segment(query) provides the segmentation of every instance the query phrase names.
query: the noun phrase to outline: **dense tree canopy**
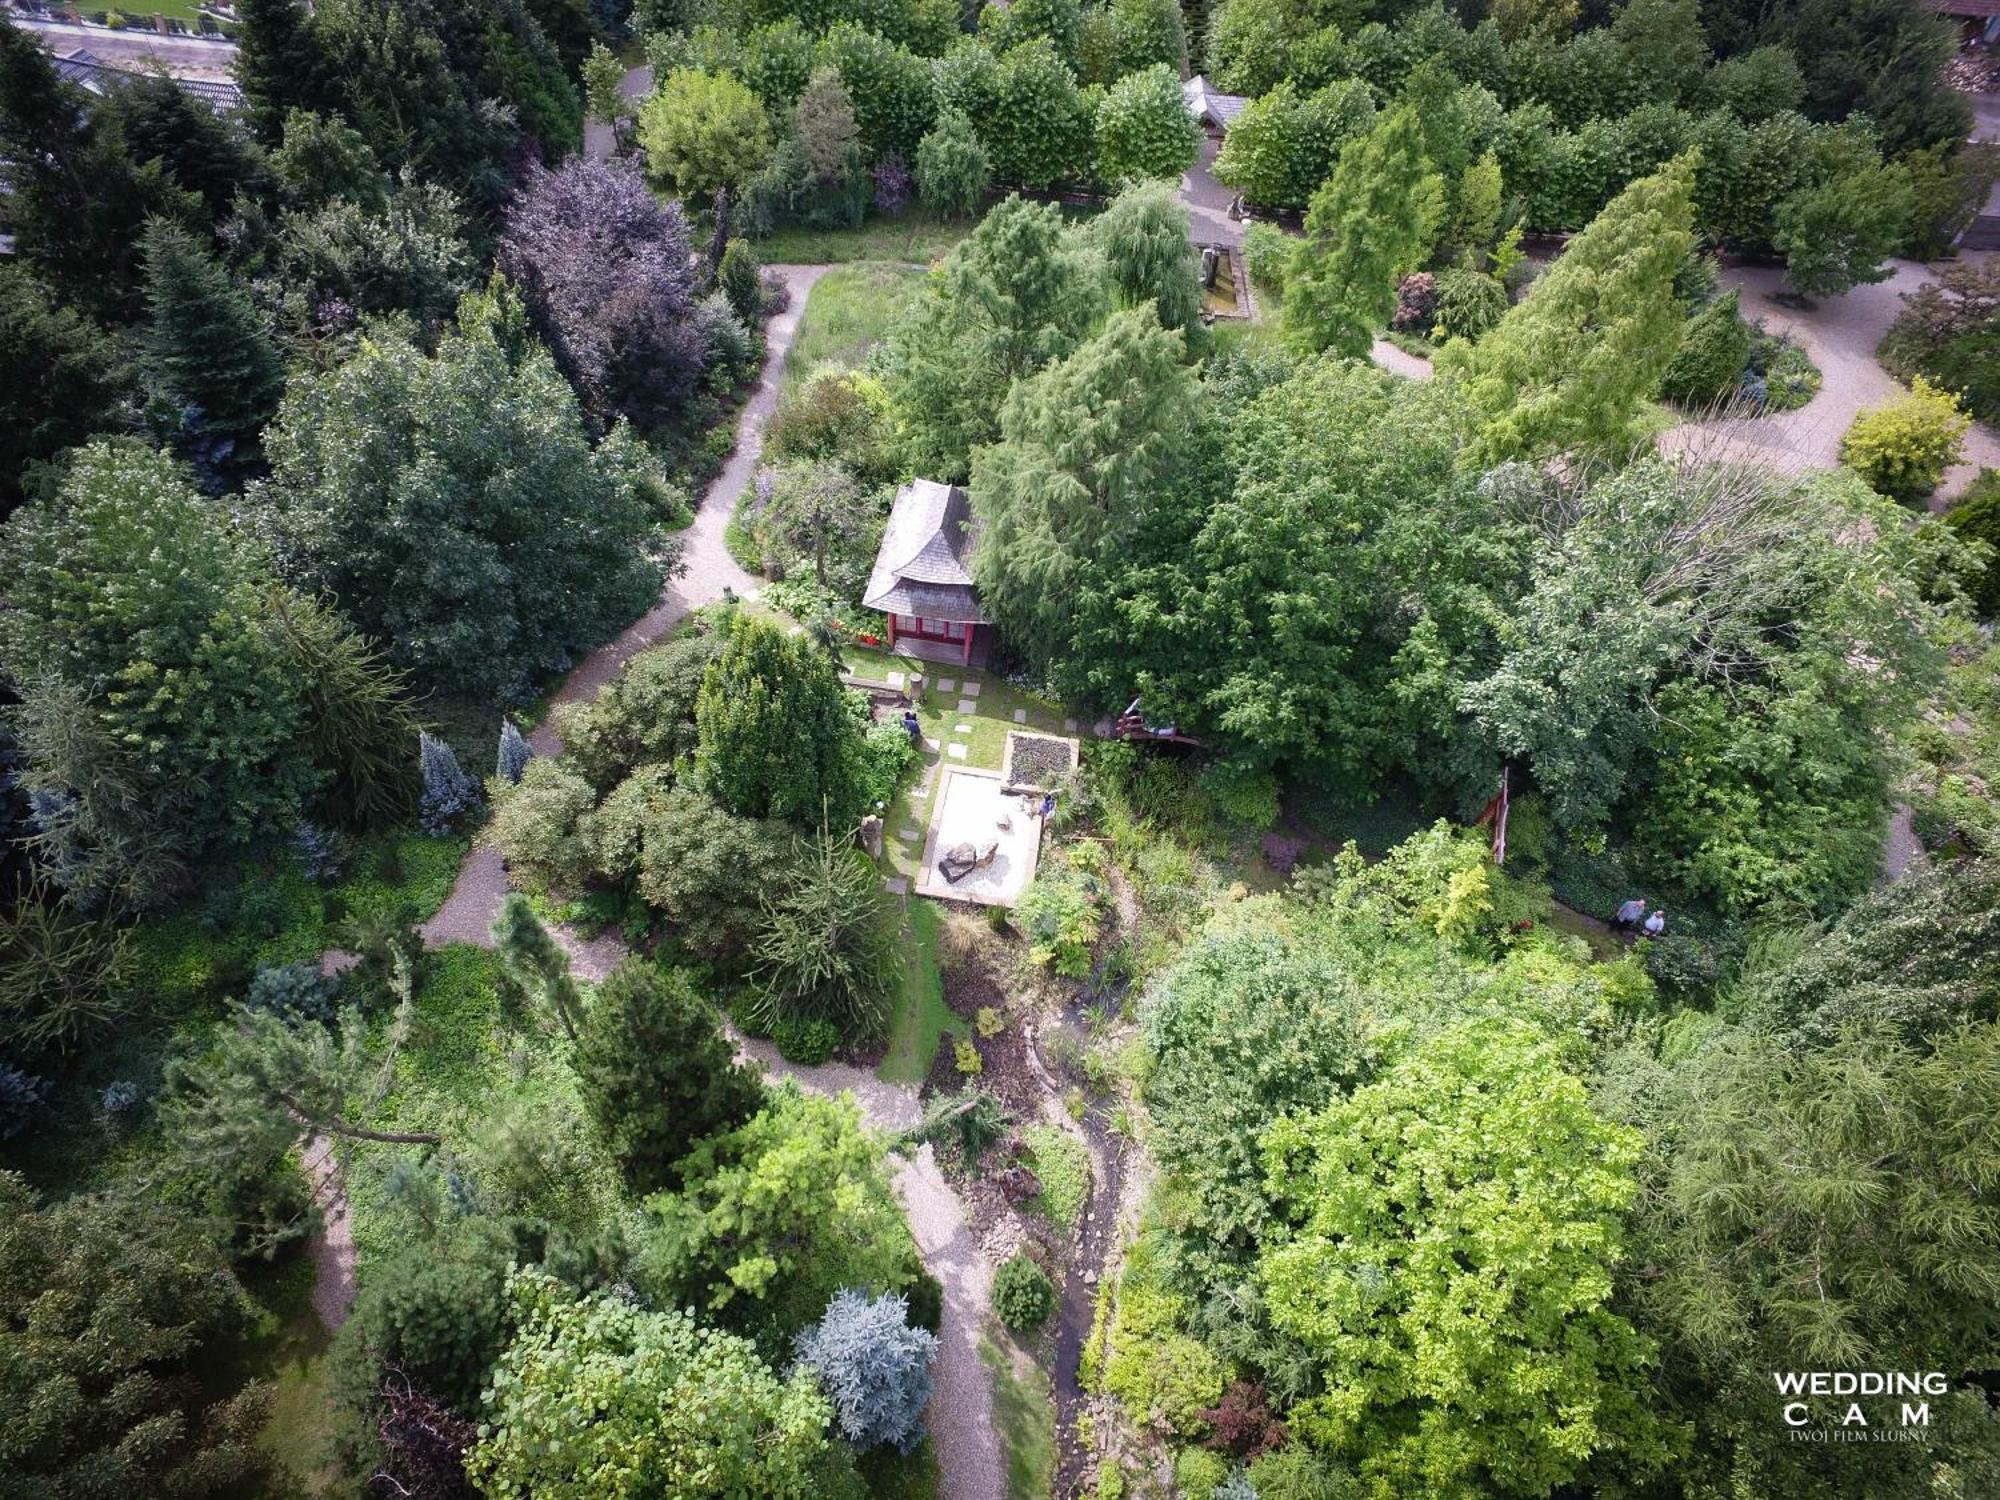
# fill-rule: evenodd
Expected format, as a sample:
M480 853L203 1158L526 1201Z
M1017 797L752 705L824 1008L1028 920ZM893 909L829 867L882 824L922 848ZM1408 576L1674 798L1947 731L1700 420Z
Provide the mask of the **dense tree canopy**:
M50 864L77 894L145 904L163 897L192 864L289 825L318 778L295 745L301 726L300 684L264 613L268 555L200 496L176 462L142 449L100 443L74 452L54 496L19 510L0 537L11 607L0 619L0 653L24 700L14 713Z
M641 497L646 461L628 437L616 432L593 450L571 391L547 353L531 340L509 341L503 320L514 299L503 287L497 315L473 298L433 355L387 330L366 340L354 359L330 371L295 379L266 441L274 473L252 496L276 536L286 570L302 583L332 591L348 615L426 686L513 696L644 611L657 592L662 566L642 550L652 526Z

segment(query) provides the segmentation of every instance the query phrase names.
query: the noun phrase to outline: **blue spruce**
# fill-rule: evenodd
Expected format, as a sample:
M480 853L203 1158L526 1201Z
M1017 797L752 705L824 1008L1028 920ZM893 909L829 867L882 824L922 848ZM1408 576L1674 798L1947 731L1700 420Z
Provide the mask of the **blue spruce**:
M516 724L511 719L503 719L499 735L496 774L504 783L517 784L534 752Z
M435 836L442 836L454 831L459 821L479 803L478 789L448 744L427 732L420 732L420 761L423 779L423 789L420 807L421 820L425 831Z
M932 1390L932 1363L938 1342L930 1332L909 1325L906 1299L898 1293L871 1298L853 1288L836 1292L820 1322L798 1334L795 1346L799 1362L814 1371L834 1407L836 1427L853 1448L864 1451L889 1444L906 1453L916 1448L924 1435L923 1414Z

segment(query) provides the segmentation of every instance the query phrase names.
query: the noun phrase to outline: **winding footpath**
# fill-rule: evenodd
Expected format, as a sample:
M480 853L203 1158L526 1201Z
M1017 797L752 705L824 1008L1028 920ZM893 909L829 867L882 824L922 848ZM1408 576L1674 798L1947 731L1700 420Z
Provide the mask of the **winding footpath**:
M1001 1451L992 1418L992 1376L978 1354L981 1332L990 1302L991 1270L965 1209L925 1145L898 1163L893 1181L924 1263L943 1288L943 1311L928 1422L945 1500L1006 1500ZM555 692L550 707L588 701L634 656L663 637L691 610L724 597L753 595L757 584L730 556L722 537L735 505L750 483L760 457L763 431L777 404L779 378L810 289L827 266L771 266L788 294L788 306L767 325L767 355L758 386L738 418L735 449L699 504L694 521L682 534L681 567L651 611L578 665ZM868 1070L837 1064L806 1068L783 1061L768 1043L737 1037L738 1048L772 1075L788 1077L814 1093L851 1095L868 1125L893 1137L917 1125L923 1111L915 1089L884 1083ZM309 1143L306 1163L326 1224L313 1248L320 1274L313 1301L330 1328L343 1321L354 1296L355 1266L337 1160L322 1142ZM510 887L499 851L479 841L471 849L448 899L420 931L428 948L461 942L491 948L490 928ZM607 976L629 953L614 932L588 941L558 927L553 930L580 977L597 982ZM560 753L551 715L528 738L538 754Z

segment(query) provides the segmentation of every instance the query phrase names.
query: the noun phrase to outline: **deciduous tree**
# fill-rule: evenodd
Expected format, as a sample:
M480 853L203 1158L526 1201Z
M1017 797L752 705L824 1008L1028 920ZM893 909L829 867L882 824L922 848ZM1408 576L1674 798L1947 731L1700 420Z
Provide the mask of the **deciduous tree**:
M1674 278L1692 247L1691 162L1683 157L1657 173L1633 182L1581 233L1496 328L1476 345L1452 344L1439 356L1438 373L1454 377L1481 423L1467 459L1482 466L1510 458L1539 458L1570 451L1614 452L1624 447L1639 404L1655 393L1678 344L1683 315L1673 291Z
M1343 150L1331 176L1315 194L1306 220L1306 238L1294 257L1285 282L1284 323L1288 337L1303 348L1356 357L1365 355L1376 332L1386 327L1393 313L1398 279L1421 263L1438 225L1426 215L1424 199L1429 168L1423 154L1420 123L1408 106L1400 108Z

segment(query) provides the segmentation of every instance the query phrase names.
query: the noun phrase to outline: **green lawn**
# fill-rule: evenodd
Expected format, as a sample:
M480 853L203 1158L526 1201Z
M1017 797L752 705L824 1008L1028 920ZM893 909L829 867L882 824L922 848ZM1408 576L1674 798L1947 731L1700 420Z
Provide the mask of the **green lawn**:
M938 221L914 209L899 218L870 217L860 228L851 230L818 230L795 227L783 228L756 242L757 255L767 264L832 264L865 261L897 261L927 264L944 255L971 231L976 221Z
M184 22L191 28L197 25L200 10L196 0L131 0L131 3L101 5L93 3L81 6L86 14L99 9L120 13L134 21L149 25L149 18L157 13Z
M841 267L822 276L809 292L794 339L785 359L781 389L787 392L814 369L827 364L849 368L859 367L922 283L926 273L911 265L881 262L864 262Z
M1046 1500L1053 1484L1055 1457L1055 1411L1048 1376L992 1337L981 1337L980 1354L993 1376L993 1425L1001 1441L1009 1500Z
M918 897L906 901L904 972L891 1020L888 1050L876 1072L886 1083L921 1085L937 1049L939 1037L947 1033L960 1038L970 1036L969 1024L945 1004L936 951L940 916L935 904Z

